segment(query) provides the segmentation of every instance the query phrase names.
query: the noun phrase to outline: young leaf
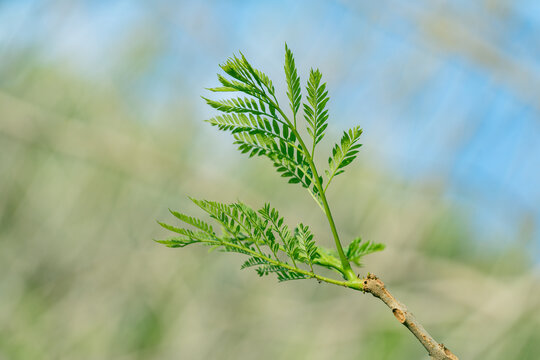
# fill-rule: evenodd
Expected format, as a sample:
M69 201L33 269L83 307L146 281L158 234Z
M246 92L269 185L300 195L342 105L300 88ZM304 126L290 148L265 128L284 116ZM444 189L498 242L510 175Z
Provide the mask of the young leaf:
M241 53L228 59L221 67L227 76L217 75L221 86L208 89L214 92L236 92L246 95L220 100L205 99L208 105L222 113L207 121L214 126L231 133L239 150L251 156L263 156L268 158L281 176L287 178L289 183L297 183L306 188L323 210L324 190L320 189L323 179L319 176L315 177L316 170L313 160L314 147L323 139L327 125L328 113L326 106L329 99L320 71L311 69L306 89L308 94L304 107L307 129L313 140L312 149L307 148L296 127L296 117L302 101L300 81L292 52L285 44L285 62L284 67L287 84L287 92L293 117L290 121L278 104L273 84L266 74L254 68ZM254 267L260 276L275 273L280 281L310 278L337 283L314 273L313 264L339 271L346 279L351 280L350 269L343 253L338 259L338 254L316 246L313 235L307 226L299 224L293 235L276 209L267 204L257 212L243 203L225 204L213 201L190 199L221 226L221 235L216 234L211 225L197 218L171 210L172 215L195 230L159 223L166 229L181 236L157 241L169 247L182 247L195 243L201 243L224 252L233 252L248 256L241 268ZM340 144L335 146L327 174L329 181L354 159L360 145L356 143L361 132L360 128L355 128L344 134ZM347 249L347 256L355 262L368 253L380 250L382 245L355 241ZM299 262L309 266L310 272L298 267Z
M277 273L277 277L279 282L282 282L294 280L306 279L309 277L305 274L304 274L286 269Z
M262 218L268 221L269 225L272 229L278 236L283 246L281 249L285 252L292 261L295 268L296 266L296 260L299 256L299 249L297 240L291 233L288 226L284 223L284 218L280 216L278 211L267 203L258 211Z
M164 228L168 230L185 236L190 237L193 235L193 232L189 230L181 228L176 227L162 222L158 221L158 224Z
M313 235L307 226L300 223L296 230L296 234L298 239L299 250L299 260L309 265L313 272L313 264L315 260L319 257L318 249L313 239Z
M245 268L257 266L262 265L267 265L270 263L269 262L261 258L257 257L251 257L243 263L241 267L241 269L245 269Z
M261 71L252 67L245 57L242 53L240 53L242 58L242 63L244 67L249 73L259 86L264 87L272 95L274 95L275 91L273 84L269 77Z
M325 189L325 191L334 177L344 172L343 168L350 164L356 157L361 144L357 143L362 133L362 129L357 126L344 133L339 144L335 145L332 151L332 156L328 158L329 170L325 170L328 180Z
M355 238L349 245L346 251L346 255L348 259L357 265L362 266L361 262L361 258L366 255L376 252L384 250L385 245L379 243L375 243L368 241L363 243L361 238Z
M282 267L278 265L263 265L256 268L256 271L259 276L265 276L271 273L279 273L283 271L288 271Z
M289 121L285 116L276 99L272 82L264 73L252 67L244 56L230 58L221 67L232 80L218 74L218 79L223 86L209 90L219 92L228 92L233 91L245 93L249 97L239 97L228 99L215 100L204 98L208 105L223 113L207 121L222 130L231 132L240 151L250 157L259 156L268 157L282 177L287 178L289 183L298 184L306 188L312 197L322 209L323 205L316 182L322 182L322 178L315 179L310 165L311 157L303 142L297 138L296 117L301 102L300 83L292 52L286 46L285 65L289 96L294 117L294 122ZM313 103L315 115L313 122L314 129L318 142L323 137L326 126L327 112L324 107L328 99L324 84L320 84L321 73L312 71L311 81L309 85L313 88L311 99Z
M301 90L300 79L298 75L293 54L285 43L285 64L284 66L288 88L287 95L290 101L290 105L293 115L294 120L296 120L296 115L300 107L301 101Z
M307 130L313 139L312 157L316 145L323 139L327 127L328 111L326 108L326 104L329 99L325 83L321 84L322 75L318 69L316 70L311 69L308 83L306 88L307 92L307 99L308 103L304 103L304 117L308 124Z
M266 94L267 91L270 95L274 95L275 90L273 85L267 75L252 67L243 54L241 54L241 58L234 56L228 59L225 64L221 65L220 66L224 72L241 83L254 88L261 94ZM223 84L228 87L235 87L228 84Z
M184 247L191 244L199 242L190 239L180 238L170 238L172 239L162 240L155 240L155 242L162 244L170 248L175 248Z
M243 98L239 97L230 99L218 100L213 100L202 97L207 103L207 104L219 111L227 113L249 113L255 115L262 115L272 117L272 115L265 112L262 105L258 102L252 99L248 98Z
M180 220L201 230L209 234L214 235L213 229L210 225L199 219L192 217L186 215L173 210L169 209L170 213Z
M229 131L233 134L244 133L255 136L259 135L265 139L264 144L271 144L277 141L285 143L289 147L297 149L296 137L292 133L289 126L287 124L279 123L275 120L272 121L266 117L257 115L241 113L234 113L232 114L224 114L207 120L211 125L216 126L221 130L225 131ZM280 150L277 148L273 150Z

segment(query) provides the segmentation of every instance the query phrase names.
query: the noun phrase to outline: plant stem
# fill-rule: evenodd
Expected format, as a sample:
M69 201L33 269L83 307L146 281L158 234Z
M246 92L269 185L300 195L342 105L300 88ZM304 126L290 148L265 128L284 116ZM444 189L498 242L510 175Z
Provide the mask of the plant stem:
M318 275L312 272L306 271L302 269L288 265L288 264L277 261L264 255L252 250L247 249L234 243L218 240L214 242L217 244L225 245L239 249L245 252L256 256L266 261L271 264L280 266L287 269L304 275L310 278L316 279L322 282L326 282L332 284L349 288L356 290L362 290L362 282L357 277L353 280L341 281Z
M323 191L316 171L315 166L311 160L312 170L316 179L316 183L318 187L320 195L329 223L335 242L338 253L342 264L344 277L348 280L353 280L357 278L356 274L354 273L346 256L341 245L337 231L326 197Z
M386 288L382 281L372 274L363 279L363 291L370 293L384 302L392 311L397 320L411 331L424 347L432 360L458 360L458 357L443 345L438 343L425 329L411 313L407 310L406 306L397 300Z
M356 274L354 273L348 260L344 253L330 209L315 165L312 157L309 153L308 149L297 130L291 123L280 107L276 105L276 108L284 119L290 126L301 146L304 150L306 158L308 161L313 174L313 180L318 190L320 198L323 204L324 211L328 220L335 241L335 245L340 258L343 270L343 275L345 279L352 281L357 278Z

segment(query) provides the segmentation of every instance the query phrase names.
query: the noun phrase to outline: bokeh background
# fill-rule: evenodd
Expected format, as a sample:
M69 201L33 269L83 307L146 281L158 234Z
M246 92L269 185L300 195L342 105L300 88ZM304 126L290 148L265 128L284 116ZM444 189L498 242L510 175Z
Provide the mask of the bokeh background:
M259 279L253 271L238 271L242 257L209 253L204 248L168 249L151 242L166 235L154 220L172 220L168 208L199 214L186 196L227 201L243 200L256 208L269 199L293 224L300 220L311 225L320 242L331 247L328 227L307 193L277 177L267 160L246 158L235 151L229 137L201 121L213 115L200 98L216 82L217 65L239 50L272 78L284 97L282 68L285 40L294 51L303 82L310 66L320 67L330 91L330 127L319 158L323 160L342 130L360 123L364 129L362 152L353 167L337 179L329 197L344 242L358 236L387 244L385 252L367 257L365 271L377 273L435 336L463 359L538 359L540 348L540 2L534 1L486 0L472 1L38 1L0 1L0 359L427 359L422 347L393 317L381 302L360 293L307 281L279 284L272 278Z

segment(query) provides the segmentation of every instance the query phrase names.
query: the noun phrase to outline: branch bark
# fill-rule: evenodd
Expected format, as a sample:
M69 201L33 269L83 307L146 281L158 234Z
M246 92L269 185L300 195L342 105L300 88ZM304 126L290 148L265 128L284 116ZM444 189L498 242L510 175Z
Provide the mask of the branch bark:
M363 280L363 291L370 293L384 302L392 311L397 320L411 331L424 347L432 360L459 360L458 357L442 344L440 344L433 338L407 309L405 305L398 301L386 288L382 281L372 274L368 274Z

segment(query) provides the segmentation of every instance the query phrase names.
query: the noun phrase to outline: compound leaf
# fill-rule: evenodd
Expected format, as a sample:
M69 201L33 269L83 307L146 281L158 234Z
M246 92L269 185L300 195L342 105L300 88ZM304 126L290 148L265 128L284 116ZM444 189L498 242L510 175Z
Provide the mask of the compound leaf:
M284 67L286 76L287 86L288 86L287 95L289 99L292 112L295 119L301 104L301 88L300 79L297 73L294 57L292 52L285 43L285 63Z
M370 241L362 242L362 238L356 238L351 242L346 250L346 254L347 258L358 266L362 266L361 259L364 256L372 253L381 251L385 249L385 245L378 243L374 243Z
M342 137L340 143L335 145L332 151L332 156L328 160L329 168L326 172L328 180L326 187L327 188L333 178L338 175L344 172L343 168L350 164L356 158L359 151L357 150L362 146L358 142L363 130L359 127L354 127L348 131L344 132Z
M307 91L307 103L304 103L304 115L305 119L308 124L307 130L313 139L313 145L312 156L315 147L323 138L327 127L328 111L325 106L329 100L328 93L326 90L326 84L321 82L322 75L318 69L316 70L311 69L306 89Z

